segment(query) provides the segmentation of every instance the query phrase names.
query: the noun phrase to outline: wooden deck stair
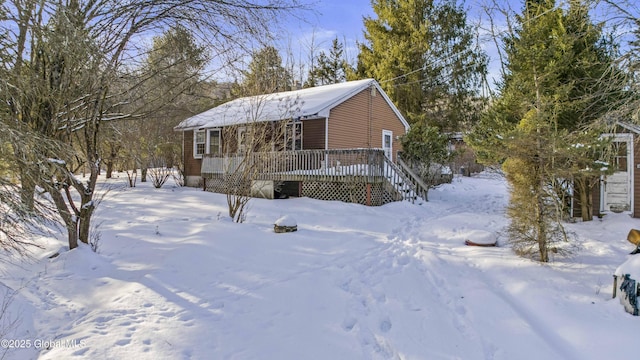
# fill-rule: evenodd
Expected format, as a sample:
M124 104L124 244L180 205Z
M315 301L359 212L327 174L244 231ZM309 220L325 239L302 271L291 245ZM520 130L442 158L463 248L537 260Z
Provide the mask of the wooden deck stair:
M427 191L428 187L420 177L398 157L398 161L397 164L391 161L389 158L385 157L385 177L391 186L402 196L402 200L409 201L413 203L420 200L425 201L427 200Z

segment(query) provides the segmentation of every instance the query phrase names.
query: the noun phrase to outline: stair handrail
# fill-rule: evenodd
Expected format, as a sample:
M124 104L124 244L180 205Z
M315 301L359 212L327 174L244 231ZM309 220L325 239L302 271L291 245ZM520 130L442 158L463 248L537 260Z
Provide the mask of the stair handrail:
M418 195L415 184L411 180L397 165L386 156L384 156L384 160L385 166L388 166L393 172L396 176L400 178L402 184L407 184L405 185L410 186L410 190L413 194L406 192L399 188L398 182L395 182L388 178L387 179L392 186L401 194L403 200L409 200L414 204L416 194Z
M416 190L416 193L426 201L427 199L427 195L429 187L419 175L414 172L412 168L405 163L401 158L401 156L398 156L396 162L397 160L398 168L408 177L409 177Z

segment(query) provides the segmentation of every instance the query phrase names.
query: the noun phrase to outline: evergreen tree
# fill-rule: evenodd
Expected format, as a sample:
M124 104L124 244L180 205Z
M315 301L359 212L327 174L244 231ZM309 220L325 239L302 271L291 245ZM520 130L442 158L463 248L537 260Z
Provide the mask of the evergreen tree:
M282 59L277 49L271 46L268 46L258 51L254 52L252 59L249 65L249 69L244 72L244 81L234 90L235 96L245 96L258 95L292 90L292 75L282 64Z
M122 103L129 103L125 107L126 112L139 114L136 120L124 120L114 123L104 136L104 146L109 149L109 156L105 156L108 175L113 168L114 162L118 155L118 151L126 154L125 159L131 169L142 168L141 181L146 182L147 166L159 167L164 166L171 167L179 162L181 150L181 139L176 137L173 128L183 119L195 114L211 105L211 101L206 101L205 90L201 76L207 61L204 48L197 43L193 34L183 26L177 25L166 31L161 35L153 38L153 44L143 65L137 72L144 81L135 86L133 91L128 91ZM123 74L122 78L136 83L136 76L127 76ZM120 134L116 137L108 135Z
M582 196L584 220L591 220L587 198L603 167L596 165L606 144L598 135L602 129L596 126L598 119L607 111L611 97L602 95L607 85L599 81L612 63L608 50L601 42L601 30L589 20L587 8L579 1L572 1L568 10L558 8L553 0L526 1L523 14L517 17L518 27L514 36L506 39L507 71L501 90L501 96L484 116L468 139L484 161L503 161L503 167L511 186L511 201L508 212L511 221L508 233L515 249L524 254L530 254L534 248L543 262L549 261L549 251L559 249L553 244L568 239L561 224L566 210L564 196L568 180Z
M442 183L442 164L447 164L452 158L454 154L450 151L449 146L450 139L448 135L444 134L436 127L427 125L424 121L417 121L401 139L403 151L402 154L402 160L408 164L420 177L425 182L428 187L423 195L424 200L427 201L428 190Z
M381 85L401 111L412 123L425 114L429 125L435 125L447 131L456 131L473 122L481 104L478 100L479 90L486 71L486 56L475 47L472 28L467 24L466 12L452 0L375 0L371 2L378 18L366 17L364 21L365 29L365 43L361 44L358 60L358 74L363 77L372 77L380 81Z
M151 86L158 94L157 99L146 99L156 101L155 105L174 104L178 102L187 102L184 95L190 95L201 81L200 77L207 62L205 55L205 48L198 45L192 33L182 26L178 25L165 32L160 36L154 37L152 48L146 61L146 71L151 77L149 82Z
M620 79L618 78L614 79L625 84L625 89L629 89L625 92L624 100L618 108L620 115L626 119L630 119L636 123L640 123L640 114L637 109L640 109L640 18L637 14L637 7L629 6L631 3L623 2L613 2L607 1L609 4L614 3L614 7L625 21L618 27L625 28L632 28L628 49L621 59L627 66L627 76ZM622 8L625 4L627 8ZM636 10L635 14L633 9Z
M344 56L344 45L338 41L338 37L333 39L331 48L328 55L323 51L318 55L315 62L317 64L309 71L309 75L304 87L309 87L339 83L347 80L347 75L349 72L350 67Z

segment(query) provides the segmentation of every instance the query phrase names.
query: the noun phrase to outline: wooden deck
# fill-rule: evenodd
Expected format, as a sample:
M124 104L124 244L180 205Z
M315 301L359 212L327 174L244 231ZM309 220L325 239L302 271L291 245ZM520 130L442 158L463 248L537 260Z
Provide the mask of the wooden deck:
M234 154L222 156L203 156L201 172L204 179L211 184L215 183L220 184L227 178L233 181L242 181L248 184L254 181L297 182L306 186L307 191L300 191L306 196L328 200L338 200L368 204L381 205L388 202L406 199L415 199L418 194L413 180L386 157L382 149L342 149L338 150L316 150L282 151L252 153L246 156ZM208 190L222 193L220 185ZM372 196L381 198L372 201ZM355 197L354 192L359 193Z

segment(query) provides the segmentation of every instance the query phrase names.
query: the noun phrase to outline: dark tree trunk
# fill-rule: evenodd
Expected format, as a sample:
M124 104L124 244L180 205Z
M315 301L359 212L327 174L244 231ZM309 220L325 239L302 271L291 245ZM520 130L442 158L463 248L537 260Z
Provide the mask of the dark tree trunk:
M62 189L58 189L52 188L49 192L53 200L64 223L68 233L68 242L70 251L78 246L78 228L77 219L74 213L71 212L61 193Z
M21 184L20 195L22 203L29 212L33 211L35 207L35 200L34 198L35 194L36 184L34 180L30 177L28 169L21 168L20 171L21 180Z
M576 196L579 200L579 203L581 211L581 216L583 221L593 221L593 208L591 194L591 187L592 182L591 179L583 178L577 178L575 181L575 188Z
M113 167L114 167L113 161L109 160L107 160L106 163L106 178L112 178Z

